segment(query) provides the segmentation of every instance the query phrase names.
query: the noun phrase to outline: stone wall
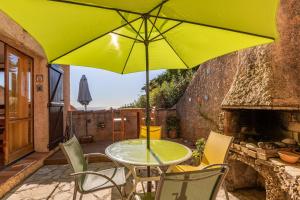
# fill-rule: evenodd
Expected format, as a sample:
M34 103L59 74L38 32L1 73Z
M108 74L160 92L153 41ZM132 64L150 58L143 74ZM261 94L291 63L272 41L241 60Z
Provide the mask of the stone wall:
M176 110L174 109L158 109L155 113L155 123L153 124L158 125L160 125L162 128L162 137L164 138L168 137L167 132L166 123L166 119L170 116L176 116Z
M288 137L293 138L297 141L296 142L300 143L300 112L289 112L285 111L287 112L282 112L281 115L282 123L282 127L285 131L285 136Z
M247 103L257 109L264 109L264 105L271 106L272 109L299 109L300 101L300 35L300 1L296 0L282 0L278 10L277 19L279 38L275 43L269 45L265 45L244 50L217 58L201 65L190 85L187 89L184 95L177 104L177 114L181 118L182 136L189 139L194 139L207 136L210 130L223 131L223 123L224 115L221 105L226 95L231 95L232 98L226 98L223 104L230 105L237 103L243 104ZM240 84L232 84L234 80L239 80ZM252 81L251 77L256 79Z
M202 137L206 137L210 130L219 131L222 127L222 122L223 114L221 108L221 104L225 96L229 89L233 79L233 76L236 70L237 58L236 53L235 53L218 58L201 65L183 96L177 104L177 114L181 121L181 136L185 138L193 140Z

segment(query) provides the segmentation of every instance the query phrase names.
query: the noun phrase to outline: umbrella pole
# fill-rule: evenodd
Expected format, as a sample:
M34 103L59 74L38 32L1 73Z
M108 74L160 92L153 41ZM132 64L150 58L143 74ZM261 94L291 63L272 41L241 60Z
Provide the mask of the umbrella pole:
M145 25L144 23L145 29L145 38L144 42L145 46L146 66L146 123L147 141L147 149L150 150L150 105L149 82L149 47L148 32L147 21L149 17L148 15L144 15L144 19ZM151 182L147 182L147 192L150 193L151 193L151 186L152 188ZM150 177L150 168L148 165L147 170L147 176Z
M147 136L147 148L150 149L150 104L149 83L149 59L148 42L146 38L145 42L145 46L146 60L146 118ZM147 26L147 23L145 23L145 26ZM147 28L146 29L147 31Z
M88 131L87 127L88 123L87 118L87 105L85 105L85 128L86 136L88 136Z

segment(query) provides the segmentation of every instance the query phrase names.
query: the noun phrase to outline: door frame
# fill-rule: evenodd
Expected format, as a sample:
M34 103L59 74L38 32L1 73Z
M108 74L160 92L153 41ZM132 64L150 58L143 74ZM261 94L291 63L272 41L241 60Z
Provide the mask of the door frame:
M34 58L16 48L9 45L5 42L1 40L0 41L4 43L4 60L5 76L4 74L5 90L4 94L5 96L5 126L3 140L3 148L4 160L4 164L7 165L33 152L34 150L34 96ZM9 157L9 129L8 131L9 123L9 90L9 86L8 88L9 80L8 74L9 70L8 71L7 53L9 48L12 51L17 53L22 54L30 59L31 59L32 64L31 65L31 80L30 78L31 84L31 117L30 115L31 124L30 122L31 128L31 138L32 142L26 146L21 149L14 152L13 157ZM20 120L25 120L21 118Z

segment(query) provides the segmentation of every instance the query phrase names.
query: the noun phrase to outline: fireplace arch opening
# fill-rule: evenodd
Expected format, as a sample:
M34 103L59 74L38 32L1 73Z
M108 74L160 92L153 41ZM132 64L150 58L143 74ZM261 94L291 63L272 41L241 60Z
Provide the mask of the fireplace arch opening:
M266 199L266 188L265 179L262 174L261 174L255 169L251 166L241 161L237 160L230 160L229 164L230 166L230 170L226 180L226 183L227 189L237 195L247 192L252 194L254 194L250 196L256 196L252 199Z

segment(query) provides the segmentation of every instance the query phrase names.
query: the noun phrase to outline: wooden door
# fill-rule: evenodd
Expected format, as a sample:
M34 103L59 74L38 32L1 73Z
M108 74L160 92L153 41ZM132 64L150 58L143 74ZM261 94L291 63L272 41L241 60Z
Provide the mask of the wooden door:
M6 46L5 49L6 54L5 71L5 123L4 146L4 151L5 164L8 164L20 158L33 151L33 103L32 76L32 72L33 60L29 57L23 54L8 46Z
M64 122L64 112L63 85L63 71L59 65L49 65L49 130L49 146L48 144L49 149L52 149L58 145L59 143L63 141L64 137L64 127L63 129Z

